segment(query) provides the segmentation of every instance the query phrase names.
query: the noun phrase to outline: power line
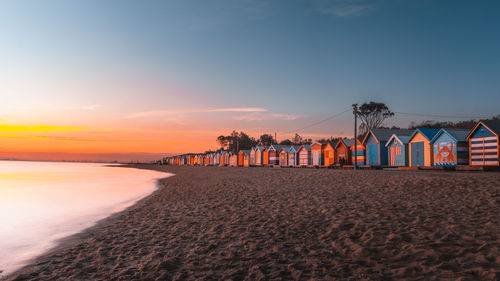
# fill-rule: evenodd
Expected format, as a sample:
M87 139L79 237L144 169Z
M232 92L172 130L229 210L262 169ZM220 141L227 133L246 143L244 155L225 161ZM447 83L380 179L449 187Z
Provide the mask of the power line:
M476 117L470 116L459 116L447 115L429 114L414 113L398 112L393 112L397 114L398 114L414 116L432 117L447 118L456 118L473 119L477 119L488 118L483 116L484 117L474 116Z
M311 124L292 131L286 132L288 134L300 131L304 129L312 127L318 125L322 123L333 119L351 110L351 108L348 108L348 109L342 112L336 114L327 118Z

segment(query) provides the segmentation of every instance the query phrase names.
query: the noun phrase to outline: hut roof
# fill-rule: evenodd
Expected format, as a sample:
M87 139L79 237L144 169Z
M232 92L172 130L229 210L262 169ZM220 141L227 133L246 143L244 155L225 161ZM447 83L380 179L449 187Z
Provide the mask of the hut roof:
M469 132L469 130L461 129L442 129L438 131L438 132L433 138L431 141L431 143L435 142L439 137L440 136L444 133L448 134L451 137L456 141L466 141L467 136Z
M284 151L288 152L290 150L291 146L289 145L282 145L280 149L278 151L284 150Z
M302 145L296 150L298 150L303 147L309 151L311 151L311 145Z
M273 147L276 151L278 151L283 147L290 147L287 145L280 145L274 144L270 146L269 147L269 148Z
M366 140L370 134L371 133L376 138L378 142L388 141L392 136L394 134L398 135L399 136L411 136L414 131L415 130L397 129L376 128L370 130L368 134L366 134L366 135L362 142L365 143Z
M290 147L288 151L289 153L292 149L296 152L300 147L300 145L294 145L290 146Z
M337 148L340 144L341 143L342 143L348 147L348 148L354 143L354 139L342 139L338 141L335 146L335 149L337 149Z
M478 126L482 124L492 131L492 132L498 136L500 136L500 119L498 120L482 120L476 124L472 130L469 133L466 138L469 139L470 137L475 131L478 127Z
M347 147L351 147L354 143L354 139L343 139L343 141Z
M496 120L486 120L482 121L487 127L493 131L494 131L495 134L500 135L500 119Z
M431 141L434 137L439 131L441 129L431 128L417 128L412 135L411 134L410 141L419 131L427 140Z
M250 154L250 150L241 150L238 152L243 153Z
M402 136L395 134L394 133L388 141L387 140L386 147L391 143L393 139L395 139L402 144L408 144L411 138L411 136Z
M336 144L337 146L338 140L333 140L335 141L328 141L329 144L334 148L335 148Z

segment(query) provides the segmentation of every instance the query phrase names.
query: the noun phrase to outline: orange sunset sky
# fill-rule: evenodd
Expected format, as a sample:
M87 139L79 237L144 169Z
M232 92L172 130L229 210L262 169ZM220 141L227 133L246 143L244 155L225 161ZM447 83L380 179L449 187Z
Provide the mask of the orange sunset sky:
M353 135L352 104L373 101L386 103L396 115L385 124L406 127L412 122L433 119L452 121L498 115L500 80L500 36L494 26L499 26L498 10L482 2L455 1L454 13L449 13L449 4L436 1L352 1L348 0L276 1L200 1L114 1L19 0L2 3L0 13L0 158L63 160L141 161L158 159L169 154L199 152L217 148L216 138L233 130L243 131L256 138L263 133L277 134L278 142L297 133L313 140L325 137Z

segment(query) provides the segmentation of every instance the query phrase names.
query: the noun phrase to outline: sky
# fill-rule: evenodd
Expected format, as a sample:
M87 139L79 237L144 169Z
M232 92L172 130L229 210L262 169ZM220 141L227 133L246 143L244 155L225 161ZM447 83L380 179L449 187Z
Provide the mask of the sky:
M373 101L386 103L396 114L385 125L408 126L411 121L479 119L499 114L500 94L500 1L380 0L167 0L163 1L109 0L86 1L66 0L3 1L0 13L0 157L61 160L149 160L172 153L200 152L217 148L216 137L234 130L244 131L256 137L264 133L276 133L280 141L297 132L305 137L351 136L353 132L352 104Z

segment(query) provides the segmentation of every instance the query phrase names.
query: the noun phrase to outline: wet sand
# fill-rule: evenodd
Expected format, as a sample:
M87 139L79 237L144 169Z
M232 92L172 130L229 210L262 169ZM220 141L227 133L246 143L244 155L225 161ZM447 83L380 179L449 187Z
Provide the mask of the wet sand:
M500 280L500 173L473 173L413 171L359 171L316 169L182 167L149 166L135 166L174 172L176 176L162 180L162 188L128 209L111 217L82 233L69 238L60 246L8 278L10 280L111 280L199 280L231 279L236 280L439 280Z

